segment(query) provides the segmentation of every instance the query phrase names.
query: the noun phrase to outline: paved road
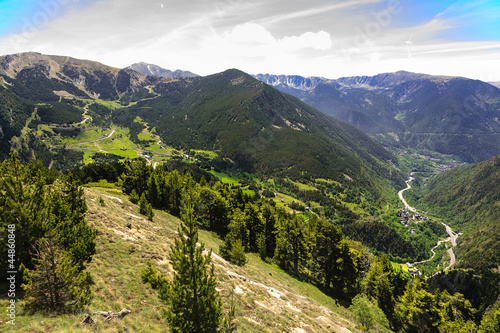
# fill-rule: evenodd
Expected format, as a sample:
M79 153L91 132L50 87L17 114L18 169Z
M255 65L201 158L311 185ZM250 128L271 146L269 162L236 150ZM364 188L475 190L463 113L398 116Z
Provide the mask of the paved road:
M434 249L438 247L442 242L451 241L452 247L447 251L450 257L450 264L444 269L447 270L456 263L456 258L453 249L457 245L457 241L458 235L454 232L452 230L446 223L440 222L444 225L449 236L447 239L439 241L435 247L430 251L434 254L431 258L423 261L414 263L415 264L423 263L428 261L432 259L435 254ZM409 178L406 182L407 186L406 188L398 192L398 196L405 206L405 208L413 212L418 212L415 208L410 206L406 201L403 196L403 192L411 188L409 183L415 179L413 177L409 177Z
M449 266L444 269L446 270L448 269L455 264L456 260L455 254L454 253L453 248L456 247L457 243L456 241L458 237L458 235L452 231L452 230L447 224L443 223L442 223L445 227L451 241L452 245L452 246L448 251L449 256L450 254L450 262Z
M407 186L406 188L399 191L398 194L398 195L400 199L403 203L406 209L407 209L413 212L416 212L416 209L410 206L406 201L403 196L403 192L407 190L411 189L411 185L409 183L415 179L413 177L409 177L409 178L406 182Z

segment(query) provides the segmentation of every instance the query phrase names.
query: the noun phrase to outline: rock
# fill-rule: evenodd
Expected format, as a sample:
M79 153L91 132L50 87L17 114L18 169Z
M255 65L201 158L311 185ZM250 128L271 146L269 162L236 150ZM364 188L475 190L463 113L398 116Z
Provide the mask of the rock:
M83 320L82 319L82 323L87 324L93 324L95 323L91 316L89 315L91 314L86 314Z

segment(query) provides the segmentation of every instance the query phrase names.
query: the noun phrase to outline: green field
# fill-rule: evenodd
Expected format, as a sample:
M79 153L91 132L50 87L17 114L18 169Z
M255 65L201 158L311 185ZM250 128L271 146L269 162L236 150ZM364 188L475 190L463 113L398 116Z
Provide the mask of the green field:
M236 185L241 185L240 180L239 178L229 176L225 174L220 173L213 170L210 170L209 172L218 178L221 182L225 184Z

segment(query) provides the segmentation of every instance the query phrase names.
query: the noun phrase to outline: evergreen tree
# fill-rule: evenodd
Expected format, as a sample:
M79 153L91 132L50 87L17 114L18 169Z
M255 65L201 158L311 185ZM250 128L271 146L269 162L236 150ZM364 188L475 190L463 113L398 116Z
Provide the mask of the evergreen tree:
M278 232L276 242L275 258L279 264L281 266L286 269L292 268L294 273L297 275L299 274L299 264L304 254L304 234L302 228L302 223L297 216L289 218L283 218L279 220L277 231Z
M344 239L340 241L339 250L339 259L336 261L340 271L340 273L335 279L334 284L337 289L343 296L352 297L356 293L358 285L358 272L348 241Z
M125 193L130 194L134 189L138 195L146 192L148 188L148 181L151 173L152 167L148 166L147 162L144 158L139 161L132 162L125 164L125 173L121 176L122 182L122 188Z
M481 324L478 330L478 333L493 333L500 332L500 302L497 301L484 315L482 319Z
M16 261L12 265L18 268L21 262L27 269L33 269L37 263L31 252L36 242L45 237L49 237L57 241L57 246L71 258L72 264L79 272L83 271L95 252L95 242L96 232L87 225L84 216L87 209L83 194L83 190L75 179L66 176L62 181L56 180L53 174L42 165L40 161L31 161L26 165L21 165L13 151L10 161L0 162L0 231L5 230L9 224L15 227L16 237ZM2 231L2 238L5 237L5 243L0 242L0 249L4 249L7 243L7 233ZM1 262L5 264L6 256Z
M2 237L0 244L0 248L2 255L0 261L3 267L7 267L7 255L8 234L6 231L8 225L14 225L16 238L16 251L14 267L18 268L21 262L29 268L33 268L31 261L30 250L35 241L43 237L45 233L44 223L46 206L45 198L47 193L46 180L43 170L43 165L38 161L30 161L31 166L29 169L21 164L16 153L12 151L10 160L3 161L0 165L0 229ZM4 281L6 274L6 270L1 270L0 275ZM35 167L39 170L34 171Z
M248 237L249 241L248 244L248 248L252 251L258 251L257 243L259 236L264 230L264 226L259 216L259 210L256 205L248 202L245 206L246 224L248 231Z
M149 203L147 199L145 194L143 193L140 198L139 201L139 210L140 214L146 215L148 212L148 205Z
M232 215L231 220L228 226L229 231L228 234L231 238L231 242L232 240L241 239L243 246L248 246L249 242L249 235L248 229L246 224L247 222L246 215L239 209L235 209Z
M222 314L220 297L216 289L216 282L213 263L209 268L211 261L211 250L206 257L202 254L204 250L204 243L197 247L198 237L198 229L194 217L192 203L189 201L182 216L183 223L179 231L179 236L172 248L171 260L174 271L174 277L169 286L169 294L168 301L170 305L167 312L167 319L172 332L192 333L205 332L217 332L221 323Z
M35 263L35 269L31 270L22 267L26 284L21 285L26 292L25 299L25 305L27 309L34 311L63 312L71 312L90 302L91 298L91 293L90 286L92 283L89 273L80 271L74 264L70 254L60 248L50 238L37 241L35 250L33 254L33 260Z
M363 282L365 293L373 299L377 301L379 307L380 307L391 323L394 323L394 310L395 306L394 285L395 275L391 263L385 255L379 257L375 257L374 261Z
M408 283L406 290L397 306L397 313L402 324L402 328L404 332L434 332L438 331L437 327L440 323L442 319L441 315L437 306L437 299L436 295L429 292L426 282L420 279L416 279L413 283Z
M314 269L317 281L323 284L324 287L328 289L331 288L332 279L340 274L339 260L340 254L339 246L342 238L342 233L339 227L323 220L317 219L317 224L315 227L315 237L313 249L313 260L315 265Z
M374 327L378 324L387 328L389 328L389 323L386 317L380 308L364 294L360 293L353 298L352 303L349 309L352 313L355 319L357 320L367 329Z
M265 252L266 257L272 258L274 254L276 246L276 238L275 234L276 226L276 219L274 207L272 207L267 201L262 208L262 217L264 225Z

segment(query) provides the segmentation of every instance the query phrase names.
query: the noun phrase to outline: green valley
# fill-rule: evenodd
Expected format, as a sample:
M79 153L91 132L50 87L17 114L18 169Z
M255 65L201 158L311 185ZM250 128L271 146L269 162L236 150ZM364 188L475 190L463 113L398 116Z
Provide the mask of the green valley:
M234 332L459 332L462 327L475 327L477 332L487 332L498 312L498 259L498 157L475 165L464 165L491 155L495 140L482 151L469 150L460 160L452 148L461 143L442 141L447 149L435 148L435 137L408 144L413 137L438 121L432 111L452 103L468 83L450 78L431 78L405 73L372 78L349 78L316 86L317 107L334 96L347 103L345 99L364 99L347 111L334 97L336 109L368 134L234 68L210 76L197 76L189 72L168 72L144 63L135 66L145 73L155 71L165 76L152 76L91 61L29 52L0 57L0 228L3 252L13 254L12 239L16 239L16 260L3 256L2 265L16 268L17 326L15 330L0 316L0 329L23 332L156 332L190 323L206 323L207 331ZM390 109L389 98L402 97L416 79L423 95L456 83L443 98L427 98L426 120L409 111ZM496 91L481 85L488 94L485 109L493 114L497 105ZM478 135L459 121L453 125L464 135ZM484 129L493 126L490 118L478 122ZM456 247L454 236L444 222L460 233ZM418 97L404 105L419 109ZM367 102L366 98L385 107L383 112ZM7 307L11 301L2 294L0 304ZM191 310L204 318L188 319ZM366 84L375 87L368 92L359 89ZM449 135L441 123L438 135ZM404 144L394 144L404 131ZM386 147L368 135L379 136ZM5 283L7 270L0 273Z

